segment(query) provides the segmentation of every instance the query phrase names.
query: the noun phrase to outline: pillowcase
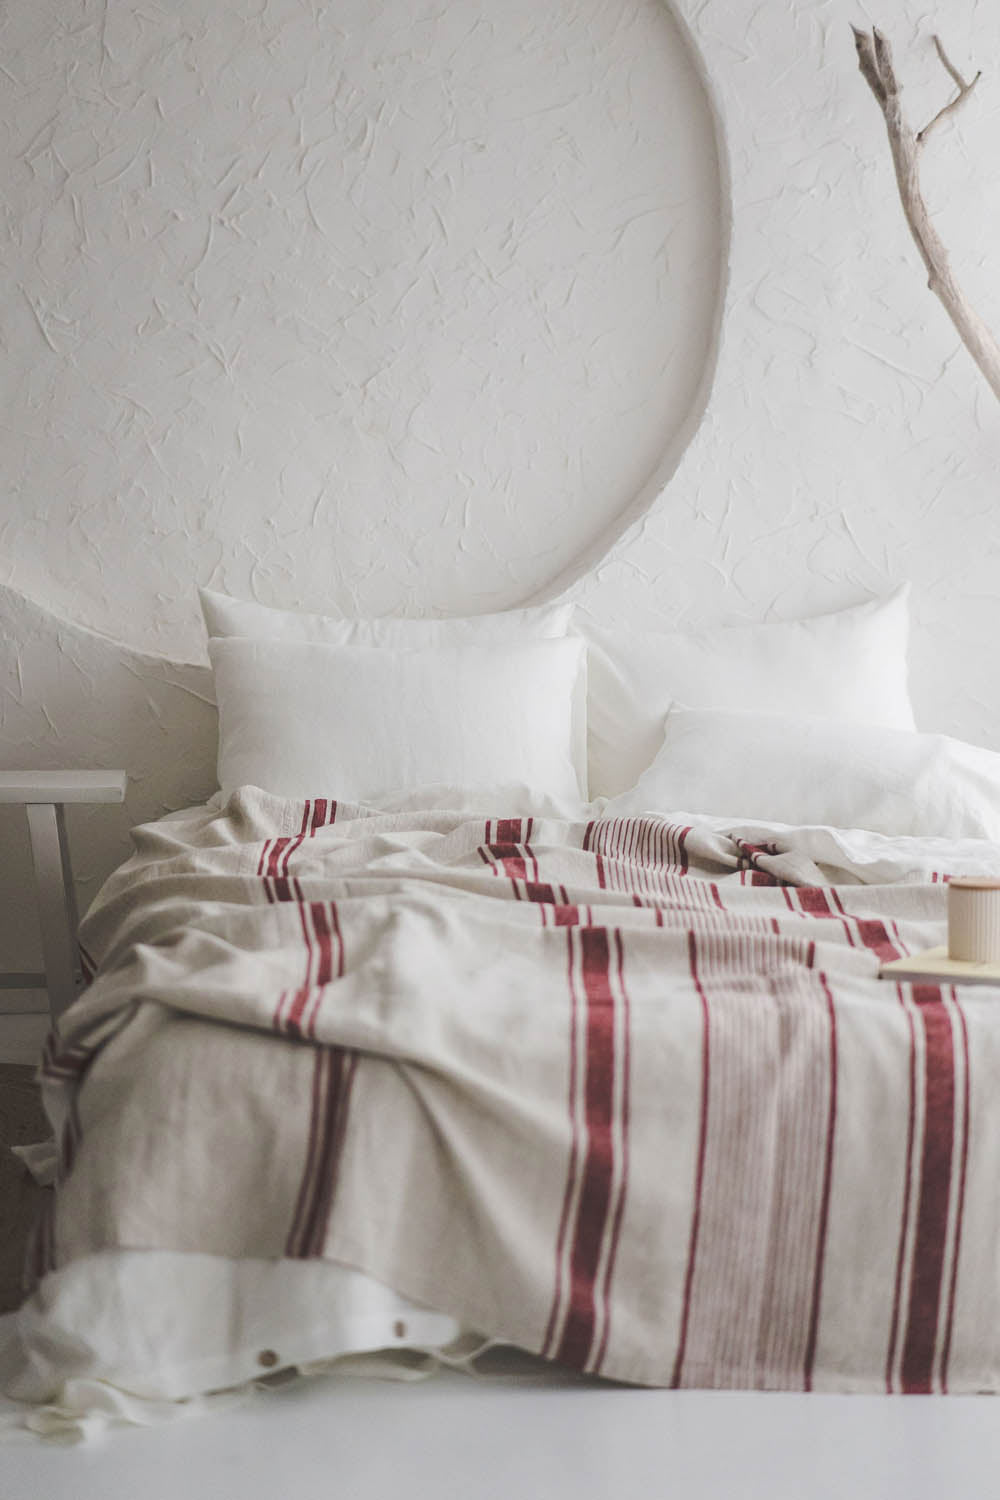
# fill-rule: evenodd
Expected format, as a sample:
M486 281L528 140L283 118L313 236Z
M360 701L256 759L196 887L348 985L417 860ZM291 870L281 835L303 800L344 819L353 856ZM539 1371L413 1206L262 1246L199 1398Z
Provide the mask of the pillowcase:
M667 632L607 631L576 621L589 646L588 691L590 795L610 797L629 789L652 760L662 740L663 719L673 700L696 708L725 708L822 716L912 731L915 726L907 686L908 584L886 598L806 620Z
M325 795L356 803L436 782L477 789L519 785L555 799L581 800L586 798L585 733L585 647L578 638L491 647L465 645L420 651L232 638L209 641L220 718L218 772L224 798L245 783L288 797Z
M1000 754L941 735L915 733L818 718L676 707L669 712L662 748L635 788L608 807L616 813L678 810L794 825L815 824L887 834L1000 839Z
M464 645L496 645L507 642L563 638L567 633L572 612L572 604L542 606L462 618L428 619L392 618L352 619L282 610L232 598L203 588L198 592L209 637L236 637L259 640L278 640L321 643L337 646L378 646L402 650Z

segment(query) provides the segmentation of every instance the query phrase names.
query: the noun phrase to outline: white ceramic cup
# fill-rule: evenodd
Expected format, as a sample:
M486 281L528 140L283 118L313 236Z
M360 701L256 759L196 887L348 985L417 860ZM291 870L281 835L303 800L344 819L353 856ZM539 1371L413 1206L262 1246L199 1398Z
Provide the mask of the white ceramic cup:
M955 877L948 883L948 957L953 960L981 963L1000 962L1000 881L984 877Z

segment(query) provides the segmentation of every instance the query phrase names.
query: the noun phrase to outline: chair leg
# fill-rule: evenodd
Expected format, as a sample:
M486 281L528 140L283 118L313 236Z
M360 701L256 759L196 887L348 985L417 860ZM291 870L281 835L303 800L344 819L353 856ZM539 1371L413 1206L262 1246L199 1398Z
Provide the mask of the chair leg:
M44 962L48 987L50 1013L55 1027L62 1013L76 996L78 988L78 967L76 943L77 913L62 804L31 803L26 808L36 883Z

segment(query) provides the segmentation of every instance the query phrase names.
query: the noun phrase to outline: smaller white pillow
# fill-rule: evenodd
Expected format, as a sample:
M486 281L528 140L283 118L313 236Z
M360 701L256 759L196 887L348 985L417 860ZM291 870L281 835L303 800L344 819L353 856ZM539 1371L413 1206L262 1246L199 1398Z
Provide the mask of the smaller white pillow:
M574 623L589 645L588 694L590 796L614 796L633 786L660 746L664 716L673 701L697 708L732 708L767 713L809 714L909 730L915 727L907 684L907 656L909 627L908 584L888 597L808 619L681 631L605 630L589 625L581 614Z
M913 733L820 718L678 708L669 711L662 748L634 788L608 805L614 813L682 811L793 825L824 825L845 829L863 829L888 835L923 835L1000 840L1000 754L941 735Z
M495 647L461 646L420 651L232 638L209 641L220 719L218 773L224 798L246 783L288 797L326 796L360 803L436 783L477 790L520 786L543 796L574 801L586 799L585 734L585 647L578 637Z
M339 646L377 646L403 650L465 645L497 645L509 642L563 638L567 633L572 612L572 604L540 606L475 616L438 619L378 618L343 618L278 609L232 598L207 589L198 590L208 637L236 637L260 640L279 640L318 643Z

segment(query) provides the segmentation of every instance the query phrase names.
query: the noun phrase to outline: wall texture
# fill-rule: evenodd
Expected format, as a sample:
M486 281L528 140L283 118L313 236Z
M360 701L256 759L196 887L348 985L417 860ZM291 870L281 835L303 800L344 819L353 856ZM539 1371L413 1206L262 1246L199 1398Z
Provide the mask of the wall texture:
M367 613L485 611L539 590L607 529L652 472L677 462L717 306L720 198L708 107L679 30L661 0L385 0L147 3L143 0L10 0L4 32L5 260L2 460L11 504L0 529L0 577L71 618L167 654L201 652L193 585L210 580L237 593Z
M841 0L616 0L383 0L238 0L208 8L199 0L8 0L1 21L0 145L3 151L0 580L45 608L5 593L0 749L41 760L105 759L101 651L134 682L139 659L44 619L45 609L140 649L188 660L203 656L193 585L207 582L267 602L374 613L477 612L569 590L598 618L644 623L781 616L838 606L910 577L914 584L913 688L920 723L1000 747L993 644L998 626L1000 411L925 285L896 200L881 117L856 69L849 23L866 19ZM875 19L892 35L912 117L928 118L951 92L929 40L936 23L959 66L988 71L966 108L938 131L927 151L927 193L960 275L989 321L1000 331L1000 179L994 169L1000 113L1000 12L983 0L951 0L935 21L916 0L882 0ZM197 708L187 685L165 680L130 697L130 736L171 756Z
M731 264L719 370L707 416L671 483L582 588L601 614L649 618L664 609L689 617L786 615L833 606L906 577L914 583L913 690L919 725L1000 747L1000 713L993 645L1000 622L1000 484L1000 410L929 289L897 200L881 114L857 71L849 22L866 20L845 0L682 1L713 86L729 154L732 214ZM1000 118L1000 12L979 0L950 0L935 18L912 0L881 0L873 16L894 41L906 108L919 126L954 92L934 52L930 32L939 25L954 61L970 76L980 64L987 74L963 110L940 127L926 149L926 194L959 275L987 320L1000 335L1000 181L994 158Z

